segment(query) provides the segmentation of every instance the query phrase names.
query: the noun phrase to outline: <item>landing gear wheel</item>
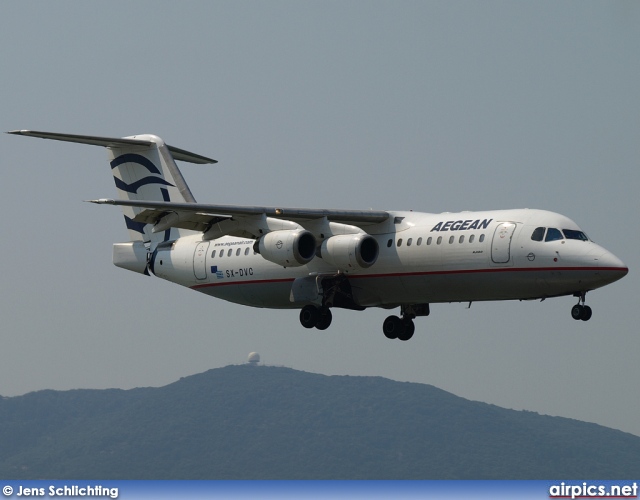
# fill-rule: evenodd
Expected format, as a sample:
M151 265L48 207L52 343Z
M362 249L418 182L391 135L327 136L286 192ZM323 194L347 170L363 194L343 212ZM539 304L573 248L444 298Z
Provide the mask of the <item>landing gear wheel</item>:
M326 330L330 325L332 321L332 314L329 308L322 308L319 312L319 319L315 325L318 330Z
M576 320L588 321L592 316L592 310L589 306L585 305L586 292L580 292L573 295L579 297L578 304L574 305L571 310L571 316Z
M588 306L583 306L583 309L582 314L580 318L583 321L587 321L591 318L592 314L592 309Z
M415 325L412 319L404 318L402 321L403 331L398 335L398 339L402 341L407 341L411 339L415 331Z
M579 303L573 306L571 310L571 315L573 319L577 320L588 321L592 316L592 309L588 306Z
M581 304L577 304L572 307L571 311L571 315L574 320L581 320L584 313L584 308Z
M315 327L320 319L320 312L318 308L312 305L306 305L301 309L300 316L300 322L302 326L309 329Z
M389 339L397 339L404 329L402 321L399 317L395 316L388 316L383 323L383 332L385 336Z

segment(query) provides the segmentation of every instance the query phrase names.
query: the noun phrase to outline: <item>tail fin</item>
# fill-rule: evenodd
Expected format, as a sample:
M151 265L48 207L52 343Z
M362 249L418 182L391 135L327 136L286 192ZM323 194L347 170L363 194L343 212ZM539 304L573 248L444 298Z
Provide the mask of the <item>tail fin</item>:
M129 137L125 139L148 141L150 145L120 144L108 147L108 155L119 199L138 201L142 200L153 201L196 202L174 160L168 148L159 137L150 135ZM145 242L155 243L179 237L180 230L173 228L160 233L152 233L152 227L142 222L134 221L135 216L143 209L131 207L122 207L131 242L141 240Z
M71 142L103 146L108 149L108 155L119 198L125 200L170 201L194 204L195 200L174 160L174 159L197 163L216 163L215 160L166 145L162 139L153 135L140 135L122 138L97 137L22 130L17 130L8 133ZM143 209L131 207L122 207L130 240L154 244L176 238L180 236L180 229L172 228L160 233L153 233L151 226L134 220L136 215Z

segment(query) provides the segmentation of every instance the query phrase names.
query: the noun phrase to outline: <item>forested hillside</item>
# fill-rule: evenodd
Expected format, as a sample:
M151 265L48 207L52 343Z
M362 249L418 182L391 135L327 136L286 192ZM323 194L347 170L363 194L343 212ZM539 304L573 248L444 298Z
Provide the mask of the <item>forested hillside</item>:
M42 391L0 400L0 477L11 479L37 478L148 479L257 479L278 478L378 479L400 478L423 479L471 478L475 479L632 478L640 472L640 437L585 422L506 409L461 398L428 385L397 382L377 377L325 376L276 367L242 365L230 366L187 377L165 387L111 390Z

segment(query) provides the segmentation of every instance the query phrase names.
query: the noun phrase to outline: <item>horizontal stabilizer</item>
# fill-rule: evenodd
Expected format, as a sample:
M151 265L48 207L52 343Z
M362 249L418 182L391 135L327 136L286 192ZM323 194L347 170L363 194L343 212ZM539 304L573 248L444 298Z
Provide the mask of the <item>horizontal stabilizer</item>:
M156 143L146 139L126 138L117 138L93 136L57 133L26 130L15 130L7 133L11 134L70 142L107 147L127 147L136 146L149 147ZM217 163L216 160L181 149L166 145L175 160L184 161L199 164Z

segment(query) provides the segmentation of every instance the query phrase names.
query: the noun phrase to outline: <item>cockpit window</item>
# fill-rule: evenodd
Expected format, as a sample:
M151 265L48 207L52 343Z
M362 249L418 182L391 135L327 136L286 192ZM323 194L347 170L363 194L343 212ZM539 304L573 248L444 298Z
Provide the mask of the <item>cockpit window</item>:
M584 241L588 241L589 240L585 233L581 231L567 229L563 229L562 231L566 239L572 239Z
M563 239L563 236L559 229L553 228L549 228L547 231L545 240L546 242L551 241L559 240Z
M537 227L533 232L531 238L534 241L542 241L544 237L545 229L547 228L541 227Z

